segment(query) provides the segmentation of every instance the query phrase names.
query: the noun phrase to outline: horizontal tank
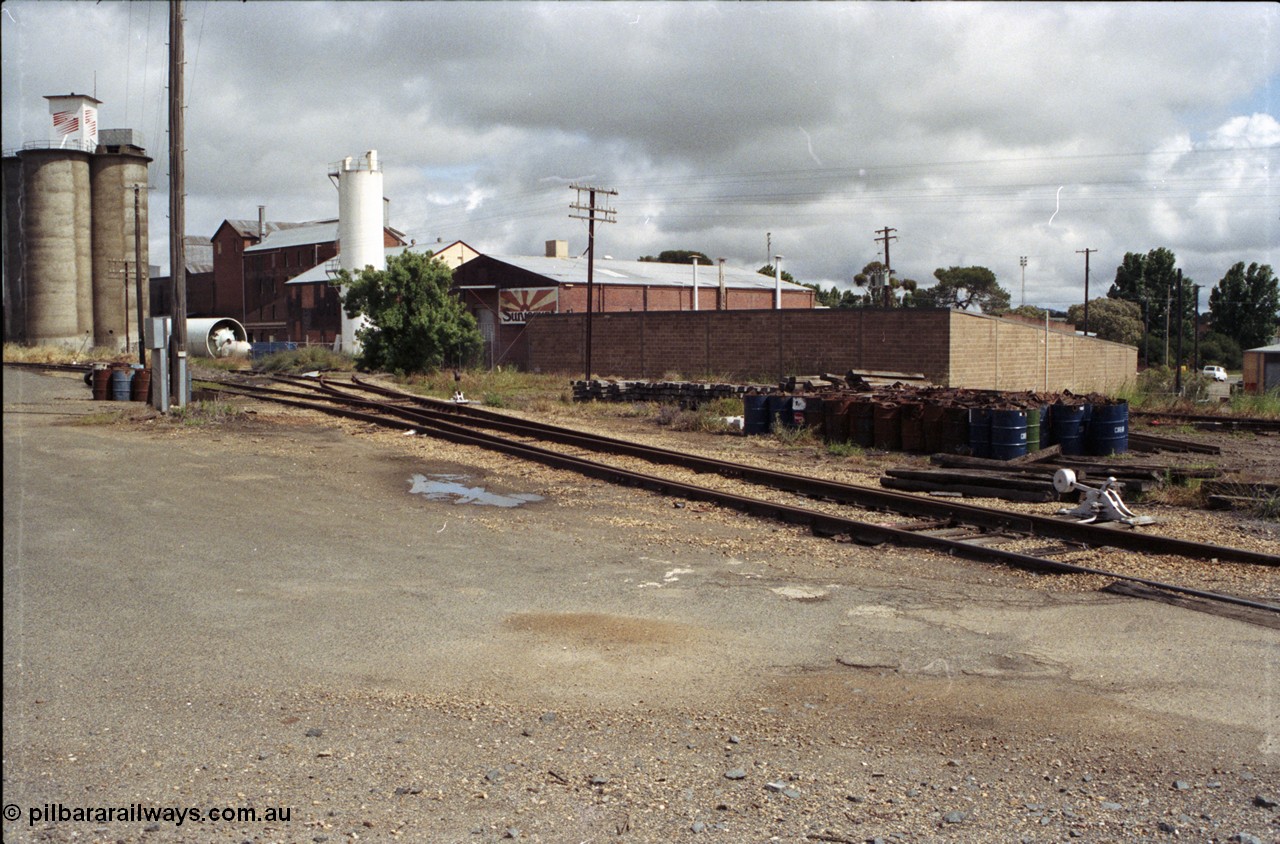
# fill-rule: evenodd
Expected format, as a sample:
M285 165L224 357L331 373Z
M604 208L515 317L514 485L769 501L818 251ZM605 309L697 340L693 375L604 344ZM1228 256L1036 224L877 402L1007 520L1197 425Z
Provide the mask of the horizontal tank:
M187 345L188 353L193 356L218 358L248 356L250 351L247 332L241 323L231 318L202 318L187 320Z

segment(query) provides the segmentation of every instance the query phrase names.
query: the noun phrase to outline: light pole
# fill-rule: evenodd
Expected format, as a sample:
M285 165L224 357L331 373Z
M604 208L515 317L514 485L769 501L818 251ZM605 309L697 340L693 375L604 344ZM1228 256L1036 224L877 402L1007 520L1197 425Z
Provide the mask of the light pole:
M1028 259L1026 256L1021 256L1019 259L1022 275L1022 284L1021 305L1025 307L1026 303L1025 298L1025 270L1027 265Z

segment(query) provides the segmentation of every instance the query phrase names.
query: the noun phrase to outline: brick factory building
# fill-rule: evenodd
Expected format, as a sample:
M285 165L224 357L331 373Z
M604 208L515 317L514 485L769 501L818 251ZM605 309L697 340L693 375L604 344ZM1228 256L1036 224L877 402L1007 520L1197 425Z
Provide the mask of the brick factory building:
M331 344L341 327L340 305L336 290L330 283L331 261L316 266L290 279L285 283L288 312L286 337L295 342L313 344ZM430 250L413 244L388 246L385 251L387 260L405 252L431 253L453 269L480 254L461 240L451 244Z
M338 292L328 285L312 285L294 291L285 284L308 271L323 267L338 255L338 221L334 219L306 222L268 222L261 213L258 220L224 220L212 238L212 273L208 280L190 279L188 285L188 300L207 303L211 316L236 318L244 325L251 341L292 340L331 343L340 324ZM384 225L384 244L388 247L404 247L407 243L401 232Z
M454 269L454 288L476 318L486 342L486 362L493 366L510 364L525 367L525 327L547 315L586 313L588 259L569 256L566 241L547 241L545 256L514 256L480 255ZM782 309L813 310L816 301L813 289L784 281L775 288L775 279L751 270L732 267L617 260L597 257L592 280L595 296L593 308L595 313L640 312L717 312L773 309L778 298Z

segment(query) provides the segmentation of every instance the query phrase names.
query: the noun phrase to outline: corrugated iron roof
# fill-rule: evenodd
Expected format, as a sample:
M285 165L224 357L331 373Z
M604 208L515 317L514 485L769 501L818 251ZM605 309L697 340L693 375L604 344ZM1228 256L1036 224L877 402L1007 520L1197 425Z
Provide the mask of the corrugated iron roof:
M1246 350L1244 350L1250 352L1275 353L1280 353L1280 344L1275 344Z
M184 249L187 266L195 264L206 265L211 268L213 264L213 245L211 239L206 237L189 235L184 237Z
M328 267L330 262L326 261L286 281L285 284L304 284L325 283L329 282ZM424 253L433 251L424 246L399 246L386 247L384 251L385 257L388 259L406 252Z
M230 225L241 237L250 238L257 238L259 224L257 220L240 220L226 219L225 224ZM279 230L307 225L308 223L273 221L264 221L263 226L264 234L269 234Z
M623 261L597 258L594 265L593 283L600 284L662 286L691 288L693 284L693 266L689 264L676 264L641 261ZM559 258L555 257L488 255L491 259L546 277L559 283L586 284L588 263L586 257ZM775 279L752 270L727 266L724 270L725 286L732 289L775 289ZM719 266L700 264L698 270L698 285L700 289L719 287ZM806 290L807 288L784 280L781 284L784 290Z
M596 259L593 275L593 284L665 286L691 288L693 283L693 265L607 259ZM558 283L571 284L586 284L587 257L575 258L487 255L485 257L543 276ZM752 270L727 266L724 270L726 288L739 290L748 289L774 290L775 280ZM303 284L327 282L329 278L326 266L322 264L287 280L286 284ZM700 265L698 271L699 289L714 289L720 283L718 266ZM385 253L387 258L409 251L423 253L434 251L427 246L418 245L410 247L399 246L386 248ZM804 286L784 281L781 286L785 290L808 290Z
M323 243L335 242L338 238L338 221L334 219L298 224L293 224L268 233L262 241L246 248L245 253L257 252Z

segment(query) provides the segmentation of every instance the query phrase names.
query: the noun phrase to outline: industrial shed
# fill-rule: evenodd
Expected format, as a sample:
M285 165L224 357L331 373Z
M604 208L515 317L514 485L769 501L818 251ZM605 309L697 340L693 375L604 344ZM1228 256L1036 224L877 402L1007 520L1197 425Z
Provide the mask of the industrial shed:
M486 356L490 365L525 365L522 340L527 324L552 314L583 314L587 309L587 282L588 262L585 256L569 256L566 241L547 241L545 256L479 255L454 270L454 289L475 316L487 345ZM815 302L813 289L784 281L775 286L775 279L745 268L619 260L596 257L593 274L594 313L706 312L773 309L780 299L780 309L813 310Z
M1280 343L1244 351L1243 363L1244 392L1255 394L1261 394L1271 390L1280 389Z

